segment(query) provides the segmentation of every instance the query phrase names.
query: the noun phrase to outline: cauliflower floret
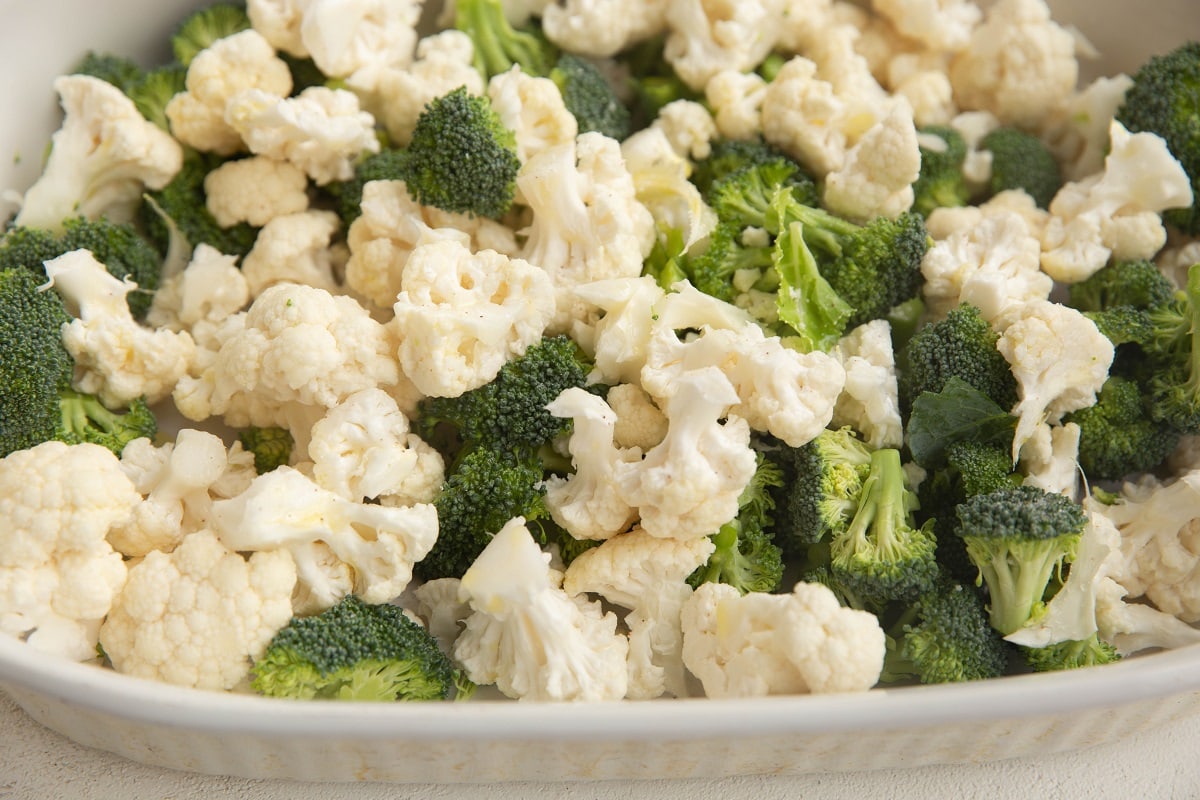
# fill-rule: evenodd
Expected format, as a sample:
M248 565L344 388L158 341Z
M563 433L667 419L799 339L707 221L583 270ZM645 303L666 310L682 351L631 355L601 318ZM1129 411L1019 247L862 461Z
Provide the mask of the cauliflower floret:
M409 421L392 396L380 389L372 387L351 394L313 426L307 452L313 463L312 474L318 485L354 502L379 499L389 505L407 505L432 502L441 489L444 477L444 465L441 455L410 429Z
M461 632L464 622L471 612L469 604L459 599L461 581L456 578L440 578L424 582L411 591L416 613L423 621L427 630L434 636L443 652L452 657L454 644Z
M244 91L257 90L280 99L289 95L292 89L292 76L287 64L277 56L273 46L252 28L220 39L198 54L189 65L184 92L177 93L168 103L165 110L173 135L182 143L202 151L230 155L245 148L239 132L226 120L226 108L232 98Z
M606 400L616 417L613 433L613 441L619 448L638 448L646 452L665 439L668 425L666 417L647 392L635 383L623 383L610 387Z
M80 661L95 659L98 628L126 579L126 565L105 538L110 528L127 516L142 498L110 450L94 444L67 445L55 440L0 458L0 574L0 632L24 639L35 649Z
M1057 281L1071 283L1084 280L1103 267L1110 259L1131 260L1152 258L1166 242L1166 233L1160 215L1163 210L1191 206L1193 195L1189 177L1161 137L1152 133L1130 133L1114 119L1109 129L1111 147L1102 172L1062 187L1049 206L1050 217L1042 238L1042 269Z
M182 165L182 149L172 137L145 119L125 93L101 79L82 75L65 75L54 80L64 113L62 125L52 138L48 158L38 180L26 192L14 224L61 232L63 219L81 215L91 219L106 217L113 222L131 221L145 189L162 189L179 171Z
M617 462L614 479L625 503L638 509L643 529L652 536L687 539L708 536L737 515L739 496L756 471L756 456L750 445L750 427L745 420L725 411L738 402L737 391L717 367L704 367L686 372L677 378L675 392L664 405L669 424L666 438L637 462Z
M242 260L242 272L252 297L260 296L268 287L281 283L302 284L334 292L338 289L334 276L333 255L330 249L333 238L341 225L337 214L331 211L311 210L277 217L266 223L258 233L253 248Z
M681 616L684 664L701 682L708 698L743 697L789 694L864 691L876 684L883 666L885 635L873 613L842 607L828 586L798 582L790 594L740 593L729 585L705 582L684 605Z
M641 449L621 449L613 443L617 416L604 400L580 388L569 388L547 406L549 413L557 417L573 419L572 431L566 444L575 470L566 476L549 476L545 482L545 502L554 520L576 539L604 540L627 530L637 516L636 509L624 501L615 480L618 464L641 462Z
M617 617L603 611L599 603L571 599L560 587L561 577L549 568L550 555L540 551L520 516L509 522L496 534L461 579L459 597L473 609L454 645L454 655L472 681L481 685L495 684L506 696L526 700L590 701L623 699L628 685L626 661L629 642L616 631Z
M667 694L682 698L688 694L686 671L682 659L682 635L680 612L693 591L686 581L687 577L707 561L715 548L710 538L686 540L658 538L635 528L579 555L565 571L563 587L568 594L598 594L608 601L629 610L624 620L629 632L629 684L625 696L635 699L651 699Z
M208 244L201 243L194 250L190 261L183 271L166 279L155 294L151 308L147 316L147 324L155 328L163 328L175 331L188 331L200 347L204 347L219 324L245 307L250 300L250 292L245 277L237 266L237 257L224 254Z
M503 125L515 134L516 152L522 164L533 156L550 148L573 143L579 132L577 119L566 107L562 94L555 83L548 78L531 76L523 72L519 66L514 65L511 69L492 77L487 86L487 93L492 107Z
M895 218L912 206L914 193L911 185L919 176L921 161L919 145L911 109L906 102L896 102L889 113L869 129L847 153L844 165L826 174L823 192L823 203L833 212L849 219L864 222L880 216Z
M310 55L301 36L301 27L304 11L313 0L247 0L246 11L252 27L275 48L297 58L306 58Z
M1051 19L1050 9L1043 0L999 0L989 8L985 21L974 29L968 46L953 59L949 73L959 105L965 109L990 111L1005 124L1031 129L1040 123L1048 110L1061 105L1074 91L1078 76L1074 35Z
M678 153L669 140L664 128L653 126L628 137L621 145L621 153L632 176L638 201L650 212L657 227L682 231L684 251L710 234L717 224L717 215L705 202L697 186L687 178L692 168L685 156Z
M1101 170L1109 147L1109 129L1112 120L1123 103L1126 92L1133 86L1133 80L1128 75L1120 74L1110 77L1102 76L1068 99L1063 107L1054 111L1042 127L1042 134L1061 165L1064 177L1069 180L1080 180Z
M604 315L594 326L594 355L595 369L589 379L596 382L640 384L641 373L646 361L654 317L654 308L666 294L651 276L638 277L604 280L583 284L575 289L575 294L583 301L602 310Z
M413 564L427 556L437 536L437 511L432 504L393 506L354 502L324 489L293 467L283 466L257 477L246 491L232 498L214 501L210 517L211 528L224 545L239 552L286 550L294 557L301 591L308 594L306 610L329 608L344 596L347 588L368 603L388 602L400 595L412 578ZM337 561L321 564L310 547L320 542ZM352 581L349 587L335 579L346 568Z
M559 2L535 3L533 13L540 11L543 30L547 38L557 46L572 53L600 57L612 56L634 43L657 35L665 30L667 10L672 0L559 0ZM506 14L509 18L524 16L513 12L509 6L524 7L528 2L504 2Z
M771 52L778 38L784 15L784 1L778 0L670 0L666 13L669 32L664 44L663 57L690 88L701 92L712 76L724 69L744 71L752 70Z
M838 427L848 425L863 434L871 448L898 448L902 445L903 429L898 400L898 389L895 360L889 323L885 320L875 320L855 328L840 340L834 352L846 372L845 388L837 400L831 423Z
M1200 262L1200 240L1183 243L1175 247L1169 247L1160 252L1155 260L1161 270L1173 283L1177 288L1185 288L1187 284L1187 275L1190 267Z
M210 487L224 476L229 465L225 445L219 437L207 432L186 428L179 431L174 442L157 448L146 438L137 439L127 445L120 456L122 469L144 497L128 518L114 525L108 536L109 542L123 555L134 557L143 556L153 550L170 552L189 534L205 526L211 504Z
M97 395L109 407L123 407L143 396L148 403L155 403L170 395L179 379L186 374L196 348L189 333L149 329L138 324L127 307L126 296L136 285L116 279L88 250L75 250L44 263L46 274L76 318L63 327L63 343L75 362L74 386L80 391Z
M681 158L697 161L707 158L711 152L711 142L719 136L714 117L702 103L683 99L670 102L661 108L650 127L662 130L673 149Z
M287 162L261 156L226 161L207 174L204 181L206 207L220 226L228 228L242 221L260 228L276 217L305 211L308 207L307 178L303 170Z
M972 0L873 0L872 5L875 11L888 19L902 35L914 40L933 50L956 52L966 49L970 43L972 32L983 16L982 11Z
M401 290L394 305L395 327L400 337L398 357L404 372L424 395L454 397L490 382L510 357L522 355L527 347L540 339L555 311L555 298L549 275L524 260L485 250L474 253L456 240L442 240L417 246L409 256L402 272Z
M761 114L767 91L768 82L755 72L743 72L733 69L725 69L715 74L705 85L705 97L713 112L714 123L721 136L730 139L750 139L758 135L762 129Z
M1042 422L1057 421L1063 414L1091 406L1095 403L1097 393L1107 378L1114 354L1112 342L1100 332L1093 321L1075 309L1049 301L1033 301L1020 308L1016 319L1000 335L997 348L1009 363L1018 385L1019 402L1011 411L1019 417L1013 441L1012 453L1015 464L1022 447Z
M364 109L373 115L385 128L395 146L407 146L419 117L428 103L462 86L471 94L482 95L485 88L484 78L473 65L474 47L470 37L464 32L451 29L421 39L417 44L416 59L407 66L369 67L358 70L346 79L346 87L357 94Z
M171 554L153 551L129 570L129 578L100 631L100 642L117 672L178 685L206 689L231 689L248 675L252 662L263 654L271 639L292 617L291 597L296 578L295 564L285 551L255 553L247 559L223 546L209 530L190 534Z
M289 162L300 168L319 185L353 178L355 160L365 153L377 153L380 148L373 116L361 110L356 95L346 90L317 86L307 88L295 97L281 98L264 91L253 89L238 93L228 102L225 119L241 135L251 152Z
M1022 447L1020 453L1020 470L1026 475L1023 482L1048 492L1064 494L1072 499L1078 499L1081 474L1078 462L1078 454L1081 430L1078 424L1070 422L1060 425L1040 424Z
M421 12L422 0L308 0L303 7L299 30L303 47L323 74L333 78L344 78L361 69L376 65L406 64L410 61L417 38L416 28Z
M948 58L939 53L904 53L893 58L887 63L886 84L893 94L903 97L910 103L915 124L920 127L949 124L958 113L950 80L946 73Z

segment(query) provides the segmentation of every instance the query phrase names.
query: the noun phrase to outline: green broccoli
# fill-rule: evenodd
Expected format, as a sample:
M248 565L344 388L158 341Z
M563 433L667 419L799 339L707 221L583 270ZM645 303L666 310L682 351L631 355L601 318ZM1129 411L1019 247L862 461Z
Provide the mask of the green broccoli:
M678 281L691 278L687 271L686 246L684 231L676 227L670 227L666 222L657 224L655 242L643 264L642 274L653 277L660 287L667 291Z
M909 450L914 462L925 469L936 469L944 463L946 452L956 442L968 441L1006 447L1010 452L1016 426L1017 418L985 394L956 375L947 380L942 392L923 392L913 401L906 431Z
M1083 312L1098 312L1126 306L1148 310L1166 305L1176 300L1176 288L1155 263L1147 260L1117 260L1111 262L1089 277L1068 287L1068 305Z
M515 147L515 133L503 125L486 97L469 93L464 86L430 102L417 120L408 149L408 162L405 171L409 191L418 202L452 212L495 218L502 216L511 206L515 193L515 180L520 164Z
M955 532L965 541L968 556L977 569L989 592L989 616L992 626L1003 635L1009 635L1045 610L1043 599L1052 576L1072 559L1086 523L1086 515L1078 504L1061 494L1048 492L1033 486L1024 485L970 497L956 508L959 525Z
M775 507L773 531L776 540L788 556L804 555L808 546L825 539L830 532L845 528L857 507L859 493L870 469L871 451L848 426L840 429L826 429L811 441L799 447L790 447L781 444L771 455L783 471L782 485L771 488L771 494Z
M1149 315L1154 330L1149 342L1145 346L1150 372L1146 389L1150 397L1150 415L1153 420L1167 424L1184 433L1200 433L1200 263L1189 268L1186 290L1171 303L1150 310Z
M806 195L808 191L805 176L798 165L784 157L747 165L727 173L713 180L705 197L721 221L745 227L764 228L776 235L782 228L782 221L775 209L776 196L783 190L788 199L801 203L798 194Z
M111 84L127 94L132 87L140 83L144 78L144 69L135 62L125 57L103 52L90 51L69 70L70 74L88 75Z
M160 213L167 217L192 246L205 243L228 255L242 256L249 252L256 240L258 229L243 222L227 228L222 228L207 209L204 182L206 175L224 161L219 157L190 151L185 157L180 171L162 190L146 192L146 198L139 207L138 220L150 241L163 253L167 252L171 234L169 226Z
M501 0L458 0L455 5L455 27L470 37L474 46L475 65L486 81L518 64L524 73L537 77L547 77L558 55L557 49L538 31L531 29L514 29L507 19Z
M442 700L469 695L474 687L439 648L437 642L422 625L410 619L400 607L389 604L371 605L350 594L336 605L315 616L294 618L278 632L252 668L252 688L265 696L298 699L328 699L362 701L401 701Z
M367 182L379 180L405 180L405 169L408 159L406 150L397 148L383 148L380 152L366 156L355 165L354 176L348 181L331 183L322 188L333 197L336 209L346 229L361 215L361 205L363 188Z
M760 452L756 472L739 497L739 514L711 537L716 547L708 561L689 576L688 583L695 588L706 582L727 583L742 592L772 592L781 584L784 568L781 550L774 542L770 532L774 502L772 492L783 487L783 470Z
M1150 418L1141 389L1136 382L1120 375L1110 375L1099 392L1094 405L1068 414L1063 421L1077 424L1080 429L1078 462L1089 480L1116 480L1130 473L1150 471L1162 463L1182 439L1179 430Z
M829 351L838 341L857 312L825 277L806 243L804 233L806 227L801 221L792 221L776 236L773 263L780 284L776 294L778 319L791 328L800 349L804 351Z
M816 183L804 167L773 146L760 139L737 139L719 138L711 143L709 155L696 163L689 178L705 196L709 196L712 185L742 169L770 164L785 164L794 168L785 181L792 187L798 201L805 205L817 205L820 198Z
M938 573L935 551L936 543L930 522L917 528L912 515L917 503L916 494L909 488L898 449L882 448L872 452L869 471L858 494L857 506L848 524L832 532L830 542L832 579L869 604L880 606L893 601L911 601L931 589Z
M1000 336L982 316L978 308L968 303L954 308L941 320L918 329L900 355L901 368L898 385L901 410L907 417L917 397L926 392L940 393L952 377L958 377L1005 409L1010 409L1017 401L1017 385L1008 362L995 346Z
M1013 127L999 127L988 134L980 141L980 149L988 151L992 154L992 167L989 188L991 196L1007 190L1022 189L1032 197L1040 208L1047 208L1054 196L1062 186L1063 181L1058 161L1041 140L1034 135Z
M128 443L138 438L154 438L157 433L157 419L145 401L140 398L132 402L124 413L114 412L105 407L95 396L64 390L59 395L60 422L53 438L70 444L91 443L103 446L120 456Z
M1152 132L1163 138L1172 154L1180 163L1190 179L1195 200L1188 208L1164 211L1164 219L1186 234L1200 236L1200 93L1200 41L1191 41L1165 54L1152 57L1132 75L1133 85L1125 94L1115 118L1131 132Z
M253 427L239 432L238 439L246 450L254 455L256 473L263 474L290 463L294 440L289 431L278 427Z
M176 59L186 68L195 56L218 40L250 28L251 24L243 5L223 2L207 6L190 14L180 24L171 38L171 47Z
M591 62L570 53L561 53L547 77L554 82L559 89L566 107L576 118L580 133L594 131L620 141L628 137L631 131L631 118L629 109L619 99L605 75Z
M963 175L962 169L968 150L966 141L958 131L948 126L930 126L921 129L921 164L919 176L913 184L914 199L912 210L926 218L935 208L966 206L970 198L970 192Z
M144 117L165 131L170 131L170 125L166 113L166 106L175 95L185 90L186 68L179 65L172 64L144 72L142 79L127 89L126 93Z
M772 293L778 290L778 277L774 270L773 246L759 244L751 245L745 243L743 236L744 226L736 223L719 222L709 235L706 245L700 252L690 253L676 261L684 275L700 291L731 303L751 289ZM757 271L759 277L748 289L733 283L750 270ZM772 320L759 320L768 325ZM660 280L660 285L669 286Z
M1036 672L1043 672L1073 669L1116 662L1121 658L1115 647L1099 639L1098 634L1094 633L1085 640L1070 640L1038 648L1020 647L1019 649L1027 665Z

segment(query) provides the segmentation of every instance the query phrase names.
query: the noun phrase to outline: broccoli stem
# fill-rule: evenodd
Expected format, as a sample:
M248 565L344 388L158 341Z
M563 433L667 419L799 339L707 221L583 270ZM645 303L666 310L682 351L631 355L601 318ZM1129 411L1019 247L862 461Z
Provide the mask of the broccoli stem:
M112 434L122 427L122 417L103 406L95 396L81 394L71 391L66 391L61 394L60 403L62 430L83 438L87 429L93 425L100 428L106 433Z
M990 597L988 618L995 629L1006 636L1021 628L1044 607L1042 598L1053 572L1059 567L1066 555L1057 538L1009 543L998 548L994 542L982 545L972 539L967 542L968 555L979 567L982 581L987 585Z

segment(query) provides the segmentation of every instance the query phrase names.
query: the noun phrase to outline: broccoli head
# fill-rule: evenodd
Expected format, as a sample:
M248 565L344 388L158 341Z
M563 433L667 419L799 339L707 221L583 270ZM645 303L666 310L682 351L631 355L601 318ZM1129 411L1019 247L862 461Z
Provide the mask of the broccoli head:
M1063 182L1060 168L1057 160L1047 147L1037 136L1013 127L1001 127L992 131L981 140L979 149L989 151L992 156L992 166L989 190L992 195L1008 190L1022 190L1031 196L1040 208L1047 208Z
M1115 647L1099 639L1098 634L1094 633L1084 640L1070 640L1053 644L1038 648L1024 647L1019 648L1028 666L1036 672L1057 671L1111 663L1120 660L1120 656Z
M920 129L920 146L921 164L919 176L913 184L914 199L912 210L926 218L935 208L965 206L970 199L970 192L965 180L962 170L968 149L965 139L957 130L948 126L931 126Z
M1070 285L1068 289L1069 305L1083 312L1098 312L1126 306L1141 309L1150 309L1167 305L1176 299L1176 288L1156 264L1147 260L1114 260L1084 280Z
M334 606L315 616L293 618L289 624L278 632L252 668L252 687L265 696L298 699L326 699L368 701L401 701L442 700L469 693L473 687L440 649L436 641L423 626L409 618L399 606L389 604L371 605L350 594Z
M91 76L111 84L127 94L131 87L135 86L144 79L144 70L135 62L124 57L105 52L89 51L69 70L70 74L78 74Z
M1110 375L1098 394L1094 405L1068 414L1063 421L1076 423L1080 429L1078 460L1080 466L1090 480L1116 480L1130 473L1150 471L1163 462L1181 440L1181 432L1171 426L1151 419L1140 386L1134 381L1119 375Z
M976 568L989 593L989 616L991 625L1003 635L1010 635L1044 610L1043 597L1053 574L1073 557L1086 522L1086 515L1078 504L1061 494L1048 492L1033 486L1021 485L971 497L957 507L959 525L956 531L966 544L967 555Z
M239 432L238 439L246 450L254 455L256 473L263 474L284 465L289 464L294 444L294 439L288 430L277 427L253 427Z
M773 146L760 139L737 139L719 138L710 144L710 154L696 163L689 178L707 198L714 184L735 173L747 168L770 164L789 165L794 168L785 180L792 188L798 202L807 205L816 205L819 201L819 193L814 180L804 167Z
M177 94L185 90L186 68L176 64L170 64L146 72L140 81L127 89L126 93L144 117L165 131L170 131L170 124L166 114L167 103Z
M516 154L515 134L503 124L486 97L469 93L464 86L430 102L417 120L408 149L407 182L409 190L418 202L452 212L494 218L502 216L512 204L520 162Z
M205 6L184 18L171 38L171 46L175 57L181 65L187 67L195 56L218 40L250 28L251 24L244 5L240 4L220 2Z
M548 75L559 89L566 107L576 118L580 132L594 131L619 141L624 140L631 133L631 116L629 110L621 101L606 77L593 63L571 53L563 53L558 58Z

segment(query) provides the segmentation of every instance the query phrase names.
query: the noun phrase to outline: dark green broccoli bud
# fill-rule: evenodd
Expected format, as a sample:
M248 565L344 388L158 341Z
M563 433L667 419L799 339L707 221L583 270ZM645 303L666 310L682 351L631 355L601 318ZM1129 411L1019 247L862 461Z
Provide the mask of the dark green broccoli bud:
M408 159L407 153L404 149L384 148L380 152L366 156L355 165L354 176L345 182L336 182L328 184L322 188L333 196L336 209L346 229L360 216L363 188L367 182L382 180L405 180L405 169Z
M453 426L460 440L469 447L481 447L523 456L533 454L555 438L570 431L571 420L552 416L545 407L567 388L584 387L591 365L577 344L568 336L545 337L528 348L523 355L506 363L490 383L452 398L428 397L420 402L418 414L418 431L427 438L437 438L435 428L443 423Z
M1082 313L1093 322L1102 335L1116 347L1130 344L1143 345L1152 340L1155 334L1154 324L1148 311L1130 306L1118 306L1104 311L1087 311Z
M811 206L818 204L820 197L814 180L804 167L787 156L781 151L760 139L741 140L721 138L711 143L710 155L696 163L689 178L704 196L708 197L713 184L745 168L773 164L789 164L795 168L785 182L791 186L798 202Z
M1047 208L1063 182L1060 166L1054 156L1040 139L1032 134L1012 127L1001 127L992 131L981 140L980 149L990 151L992 155L992 167L989 188L991 196L1007 190L1022 190L1031 196L1040 208Z
M548 520L549 514L544 502L545 490L541 483L545 473L542 463L536 455L520 458L488 448L480 448L465 452L449 470L444 485L435 501L439 523L439 535L430 553L416 565L416 572L425 580L447 577L461 577L495 534L513 517L524 516L534 535L543 535L536 523Z
M103 405L97 397L66 390L60 393L59 403L61 413L59 425L53 438L70 444L91 443L106 447L119 457L128 443L138 438L153 438L157 433L157 419L143 398L135 399L124 413L111 411Z
M1131 307L1148 310L1169 304L1176 299L1176 290L1173 284L1151 260L1123 260L1110 263L1089 277L1068 287L1068 305L1081 311L1103 311L1119 307Z
M746 166L728 173L713 181L705 198L721 221L747 227L767 228L773 233L778 233L782 228L782 223L773 214L772 205L781 189L785 189L792 199L799 203L791 179L800 173L799 166L787 159L782 158Z
M870 604L882 606L889 602L913 600L931 589L938 573L932 524L916 527L913 514L918 499L908 486L898 449L884 448L872 452L869 472L858 494L858 503L851 519L844 529L833 531L830 543L832 573L834 580Z
M908 415L916 398L924 392L940 393L951 378L958 377L1005 409L1010 409L1017 401L1017 384L1007 361L997 348L999 335L981 315L977 307L964 303L951 310L944 319L919 329L911 338L900 359L902 367L898 383L901 412Z
M254 456L256 472L260 475L290 463L294 440L289 431L278 427L253 427L239 432L238 437L244 448Z
M809 546L824 539L829 533L846 527L857 508L859 492L869 472L872 452L848 426L837 430L824 430L811 441L799 447L780 446L772 452L772 458L778 462L783 472L783 484L770 490L775 506L773 530L776 540L788 556L804 555Z
M161 215L165 215L193 247L205 243L228 255L242 256L249 252L256 240L258 229L246 223L238 223L228 228L222 228L207 209L204 180L208 173L224 162L221 158L192 151L185 156L181 170L163 189L145 193L148 199L139 206L138 220L150 241L164 254L168 250L171 232L167 222Z
M1151 418L1187 433L1200 432L1200 263L1189 268L1186 291L1173 302L1148 311L1154 332L1143 348L1148 356L1150 372L1146 388L1150 396L1149 407Z
M1067 561L1072 560L1086 522L1086 516L1081 507L1063 495L1026 485L969 497L957 510L959 525L956 532L965 542L968 556L977 569L989 592L989 616L992 626L1003 635L1011 634L1045 609L1043 598L1052 575Z
M1195 200L1188 208L1167 210L1163 215L1165 220L1188 235L1200 235L1200 212L1197 205L1200 201L1200 41L1190 41L1166 54L1152 57L1133 74L1133 85L1124 95L1123 104L1116 113L1116 119L1132 132L1152 132L1163 138L1173 156L1178 160L1190 179Z
M913 184L914 200L911 210L926 218L935 208L966 206L970 199L970 192L963 175L962 169L968 150L966 141L958 131L948 126L931 126L920 129L921 139L921 164L919 176Z
M578 56L563 52L547 76L555 83L563 97L564 104L576 119L580 133L594 131L619 141L624 140L631 132L630 110L621 102L605 75L592 63Z
M69 72L75 74L85 75L97 78L111 84L127 94L132 87L140 83L144 78L144 70L134 61L114 54L89 51Z
M293 618L271 641L263 655L252 665L252 688L265 696L298 699L322 699L368 701L403 701L442 700L469 694L473 688L467 679L439 649L437 642L423 626L409 618L398 605L368 605L354 595L348 595L336 605L315 616Z
M1068 414L1063 421L1076 423L1080 429L1078 462L1089 480L1115 480L1134 472L1147 472L1161 464L1181 440L1181 433L1170 426L1152 420L1147 413L1146 402L1137 383L1119 375L1111 375L1100 390L1094 405Z
M408 150L407 182L409 191L418 202L452 212L495 218L504 214L510 208L515 192L515 180L520 164L515 148L515 134L503 125L486 97L469 94L464 86L430 102L417 120Z
M243 5L231 3L217 3L205 7L187 16L180 24L171 38L171 47L177 61L185 67L189 65L195 56L218 40L250 28L251 24Z
M709 560L690 575L687 582L694 588L706 582L727 583L742 592L771 592L778 588L782 580L784 566L780 548L775 545L770 530L774 505L773 492L783 487L783 470L760 452L756 473L740 495L738 515L711 537L716 547Z
M514 29L505 16L502 0L459 0L455 6L455 27L469 36L474 46L474 64L486 80L507 71L518 64L524 73L537 77L547 77L557 58L557 49L545 39L541 32L533 29Z
M1094 633L1087 639L1066 641L1039 648L1023 647L1019 648L1024 659L1030 668L1037 672L1043 672L1074 669L1117 662L1121 658L1115 647L1099 639L1098 635Z

